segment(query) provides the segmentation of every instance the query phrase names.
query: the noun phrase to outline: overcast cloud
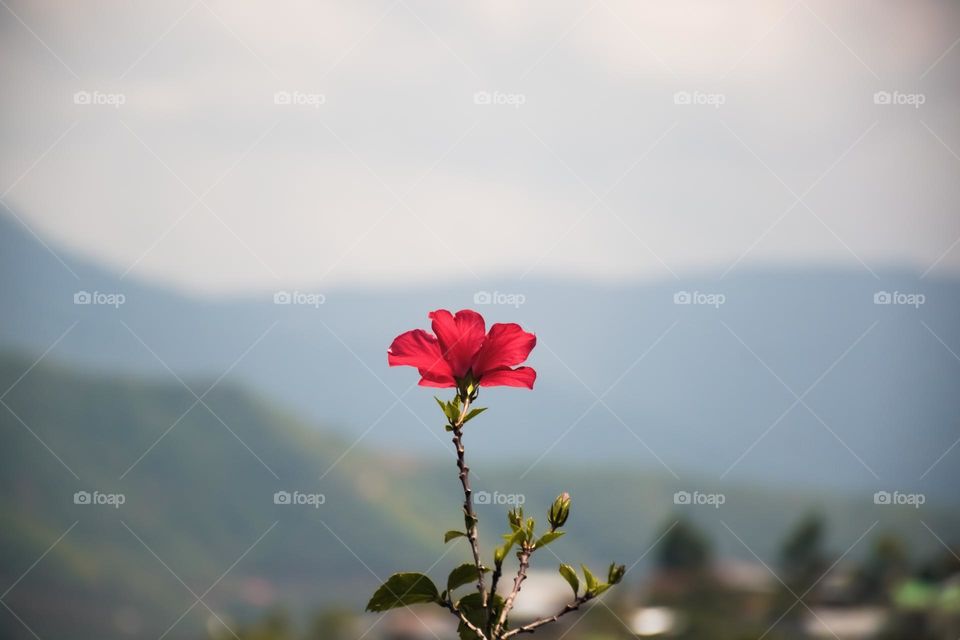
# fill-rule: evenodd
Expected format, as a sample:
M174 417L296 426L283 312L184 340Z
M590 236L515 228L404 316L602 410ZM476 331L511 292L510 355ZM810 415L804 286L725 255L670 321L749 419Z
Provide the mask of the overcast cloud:
M186 289L226 292L323 283L329 286L520 276L589 277L605 280L671 278L697 270L722 275L756 264L847 265L868 271L903 265L921 274L960 270L958 82L960 10L948 2L555 2L237 2L190 0L183 2L11 2L0 9L0 73L3 77L0 182L3 202L36 233L89 254L129 277L151 278Z

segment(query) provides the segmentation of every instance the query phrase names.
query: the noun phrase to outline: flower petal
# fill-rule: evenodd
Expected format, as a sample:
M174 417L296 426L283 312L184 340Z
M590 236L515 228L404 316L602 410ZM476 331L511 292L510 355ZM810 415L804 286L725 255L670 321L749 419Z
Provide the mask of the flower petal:
M388 365L393 366L412 366L421 371L421 376L425 370L434 378L440 378L444 376L451 376L449 366L442 355L437 338L423 330L417 329L402 334L395 339L388 350Z
M485 334L485 322L481 315L471 310L462 310L454 315L443 309L429 313L433 330L439 340L440 350L448 363L453 376L457 378L463 377L470 369L474 359L483 342Z
M536 336L523 330L517 323L497 323L492 326L480 350L477 354L473 364L473 371L476 376L481 377L487 372L500 368L518 365L525 361L536 344Z
M483 387L500 386L525 387L532 390L536 379L536 371L529 367L521 367L514 369L507 367L502 367L486 372L480 379L479 385Z
M456 381L452 375L438 375L423 369L420 370L421 379L418 384L419 386L440 388L449 388L457 386Z

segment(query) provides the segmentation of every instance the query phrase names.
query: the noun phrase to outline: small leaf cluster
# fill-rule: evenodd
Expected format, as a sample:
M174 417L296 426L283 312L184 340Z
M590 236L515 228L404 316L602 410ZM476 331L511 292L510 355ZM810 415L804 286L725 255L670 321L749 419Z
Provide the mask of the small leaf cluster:
M441 409L448 422L445 427L446 431L453 431L457 426L462 426L477 416L486 411L487 407L478 407L470 409L461 419L463 404L459 395L450 401L443 401L438 398L434 398Z
M584 593L580 595L580 580L575 569L567 564L559 564L559 573L567 582L573 591L574 597L585 601L597 597L622 580L626 570L625 566L612 563L609 568L606 582L600 582L585 564L580 564L584 577Z
M569 513L570 496L565 493L556 499L547 515L551 525L550 529L538 537L535 533L536 523L532 517L525 519L522 506L517 507L508 512L508 523L511 531L502 535L504 543L494 549L494 563L500 565L514 546L518 547L521 551L531 553L536 549L544 547L564 535L565 532L557 530L566 520L566 515L560 520L552 519L551 515L557 507L558 503L565 502L566 513Z

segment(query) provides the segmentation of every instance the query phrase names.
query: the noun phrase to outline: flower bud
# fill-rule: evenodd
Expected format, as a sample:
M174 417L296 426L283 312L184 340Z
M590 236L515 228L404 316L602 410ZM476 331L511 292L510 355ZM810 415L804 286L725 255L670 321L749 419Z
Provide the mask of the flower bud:
M608 572L608 578L607 582L611 585L619 583L622 579L625 573L625 565L616 565L615 563L610 565Z
M522 506L518 506L508 512L508 520L510 525L513 530L519 529L523 524L523 510Z
M552 529L556 529L564 525L568 518L571 500L569 493L565 492L558 496L548 511L548 521Z

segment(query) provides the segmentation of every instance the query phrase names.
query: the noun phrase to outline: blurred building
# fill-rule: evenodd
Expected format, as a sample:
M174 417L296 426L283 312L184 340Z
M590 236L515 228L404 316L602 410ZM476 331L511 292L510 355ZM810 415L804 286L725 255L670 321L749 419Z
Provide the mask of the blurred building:
M808 637L815 638L839 638L839 640L857 640L877 637L886 626L889 615L887 608L878 606L867 606L865 607L815 607L806 612L803 623L803 628Z
M458 640L456 620L446 611L434 606L413 606L408 608L402 608L391 611L366 636L372 640ZM373 626L376 621L376 616L367 616L372 619L367 628Z

